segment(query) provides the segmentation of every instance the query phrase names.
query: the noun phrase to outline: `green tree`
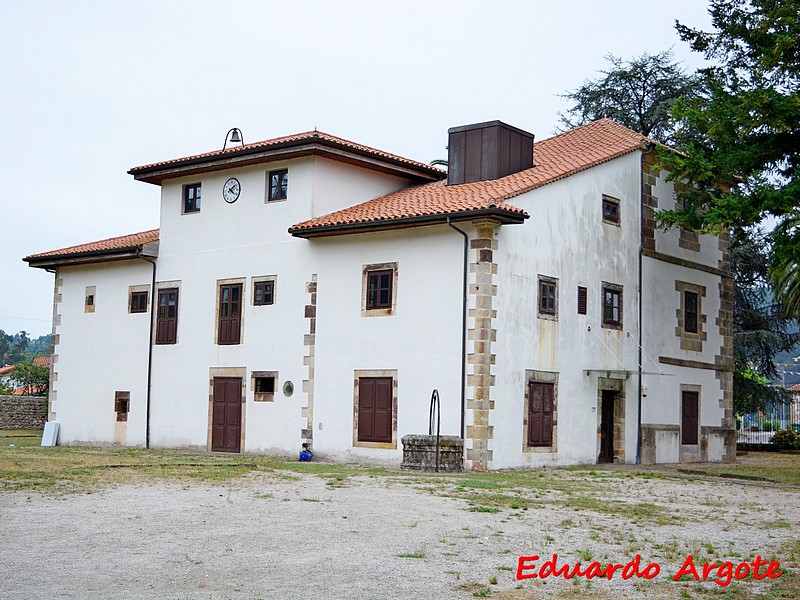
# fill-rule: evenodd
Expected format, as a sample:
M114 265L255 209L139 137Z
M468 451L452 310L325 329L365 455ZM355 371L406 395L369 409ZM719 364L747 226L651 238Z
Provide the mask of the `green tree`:
M42 396L47 395L49 388L49 368L44 366L34 365L30 360L16 364L10 376L17 386L23 389L26 395Z
M709 10L715 32L703 32L677 23L679 36L714 64L703 71L706 93L697 96L682 98L674 104L673 115L677 120L676 137L684 154L661 152L662 163L672 178L690 182L680 194L682 209L660 214L661 224L679 226L697 231L720 232L731 226L747 226L759 223L767 216L780 218L797 214L800 189L797 173L800 158L800 0L711 0Z
M695 97L703 91L699 78L687 73L674 58L671 51L664 51L656 54L645 54L627 61L609 54L606 58L610 68L601 72L603 77L587 80L575 90L561 96L575 103L568 111L559 115L562 128L569 129L605 117L610 118L627 127L663 143L673 143L674 122L669 111L678 98Z
M771 237L757 228L736 228L733 232L730 245L731 265L734 275L734 408L737 415L760 410L769 402L783 402L789 399L783 388L769 385L769 380L777 378L778 374L774 361L777 353L790 350L798 342L798 334L792 332L793 320L784 313L780 304L775 301L768 277Z

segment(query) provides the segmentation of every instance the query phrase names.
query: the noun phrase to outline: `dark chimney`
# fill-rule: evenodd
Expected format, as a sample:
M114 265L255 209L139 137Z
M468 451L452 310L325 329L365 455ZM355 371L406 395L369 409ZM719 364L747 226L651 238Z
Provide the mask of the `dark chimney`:
M478 181L497 179L533 167L533 135L499 121L481 123L450 128L448 132L449 136L448 153L448 185L452 185Z

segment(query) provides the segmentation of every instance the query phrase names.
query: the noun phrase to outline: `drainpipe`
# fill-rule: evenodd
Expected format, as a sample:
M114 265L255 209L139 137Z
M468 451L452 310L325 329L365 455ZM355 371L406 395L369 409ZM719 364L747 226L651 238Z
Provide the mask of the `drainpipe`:
M462 439L465 439L465 420L466 398L466 342L467 332L466 328L467 316L467 293L468 271L468 251L469 243L467 234L462 230L453 225L449 215L447 218L447 225L463 236L464 240L462 290L462 329L461 352L462 369L461 374L461 417L460 432Z
M140 255L138 257L152 264L151 304L149 331L148 357L147 376L146 403L146 433L145 448L150 449L150 414L152 373L153 351L153 332L155 313L157 308L156 281L156 260Z

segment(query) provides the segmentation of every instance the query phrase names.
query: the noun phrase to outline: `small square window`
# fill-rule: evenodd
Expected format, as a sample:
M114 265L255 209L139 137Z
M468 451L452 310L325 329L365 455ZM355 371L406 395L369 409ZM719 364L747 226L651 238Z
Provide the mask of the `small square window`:
M603 289L603 325L608 327L617 328L621 328L622 324L622 288L618 286L613 286L610 284L604 284Z
M392 268L383 270L369 271L367 274L367 293L366 310L391 308L392 304L392 295L393 273Z
M254 402L273 402L275 397L275 392L278 385L278 371L253 371L251 374L251 388L254 393Z
M84 309L85 313L95 313L95 302L96 286L86 286L85 291L85 300Z
M268 176L269 188L269 193L268 200L270 201L286 199L288 190L288 170L284 169L270 172Z
M620 202L618 199L603 195L602 200L602 217L604 222L619 225L620 221Z
M275 378L270 376L271 377L255 377L255 393L265 393L274 394L275 388Z
M186 185L183 187L183 213L186 214L200 211L201 195L201 183L195 183Z
M145 313L148 309L148 292L144 291L133 291L130 296L130 313Z
M270 305L274 304L274 299L275 281L271 280L259 281L254 282L254 289L253 304L257 306L260 305Z
M557 312L557 280L540 276L538 281L539 285L538 308L540 315L551 316L555 316Z

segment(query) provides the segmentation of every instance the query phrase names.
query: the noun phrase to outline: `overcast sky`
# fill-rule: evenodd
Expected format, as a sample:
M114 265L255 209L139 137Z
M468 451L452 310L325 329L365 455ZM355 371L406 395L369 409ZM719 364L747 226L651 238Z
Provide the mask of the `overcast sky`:
M701 59L676 37L674 20L709 30L706 1L645 2L641 0L415 1L348 0L330 1L71 1L0 0L0 59L2 66L0 109L0 275L0 329L10 333L25 330L35 337L51 332L53 275L20 261L26 255L158 227L159 188L126 175L129 167L221 148L228 128L240 127L246 142L317 129L424 162L446 157L447 127L497 119L534 133L538 140L551 136L567 103L557 96L596 75L608 53L627 58L671 48L689 69L701 65Z

